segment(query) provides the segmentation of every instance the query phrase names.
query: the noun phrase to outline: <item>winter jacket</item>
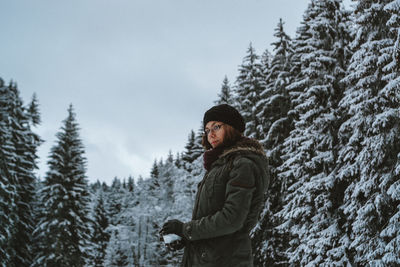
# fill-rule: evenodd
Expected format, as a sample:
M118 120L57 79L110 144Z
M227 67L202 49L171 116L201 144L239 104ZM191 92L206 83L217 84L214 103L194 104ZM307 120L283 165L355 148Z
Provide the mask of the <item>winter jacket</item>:
M255 140L244 138L239 141L233 146L224 151L214 163L199 184L191 221L183 225L183 235L189 241L185 248L182 266L187 267L205 266L209 267L240 266L253 266L251 243L249 233L256 223L263 204L264 194L269 182L268 162L261 145Z

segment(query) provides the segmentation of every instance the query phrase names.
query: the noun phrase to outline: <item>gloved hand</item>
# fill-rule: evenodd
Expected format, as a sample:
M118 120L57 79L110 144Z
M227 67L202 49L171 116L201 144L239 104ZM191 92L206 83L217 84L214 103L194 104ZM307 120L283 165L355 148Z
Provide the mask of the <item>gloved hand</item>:
M168 244L166 244L166 246L169 250L174 251L180 250L184 248L186 245L186 239L182 238L184 239L177 240L172 242Z
M183 237L183 224L181 221L177 220L170 220L165 223L160 231L160 234L163 235L171 234L175 234L181 237Z

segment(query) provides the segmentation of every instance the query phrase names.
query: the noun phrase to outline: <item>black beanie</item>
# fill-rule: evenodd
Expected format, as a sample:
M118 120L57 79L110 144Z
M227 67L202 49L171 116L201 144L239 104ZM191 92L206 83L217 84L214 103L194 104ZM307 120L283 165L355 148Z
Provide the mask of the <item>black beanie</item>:
M235 108L227 104L222 104L213 107L208 110L204 115L203 122L203 129L205 129L206 124L210 121L217 121L225 123L231 126L240 132L243 133L245 129L245 125L243 117L240 114Z

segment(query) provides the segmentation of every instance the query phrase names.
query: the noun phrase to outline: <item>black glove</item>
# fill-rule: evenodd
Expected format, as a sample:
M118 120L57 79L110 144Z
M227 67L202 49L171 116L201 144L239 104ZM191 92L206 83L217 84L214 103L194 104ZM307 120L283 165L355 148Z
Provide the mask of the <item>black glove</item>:
M186 245L186 241L187 243L186 239L182 238L184 239L176 240L168 244L166 244L166 246L169 250L174 251L180 250L184 248Z
M183 224L181 221L177 220L168 220L163 226L160 232L161 235L174 234L179 235L177 236L183 237Z

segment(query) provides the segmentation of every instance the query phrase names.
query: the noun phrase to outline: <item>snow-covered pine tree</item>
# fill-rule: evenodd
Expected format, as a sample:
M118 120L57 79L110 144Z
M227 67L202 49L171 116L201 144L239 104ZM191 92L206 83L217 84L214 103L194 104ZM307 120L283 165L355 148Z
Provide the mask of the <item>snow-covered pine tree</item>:
M192 171L191 164L194 160L200 156L202 152L201 143L199 145L199 141L194 131L192 129L191 131L188 138L188 142L185 146L185 150L181 158L182 163L185 169L190 172Z
M101 185L103 192L106 192L104 193L109 192L110 187L106 184L107 183L103 181L103 183Z
M153 202L141 210L140 205L146 205L153 198L149 197L149 188L148 184L149 180L144 181L139 175L137 184L134 183L133 178L129 176L126 188L122 188L120 180L116 176L113 182L112 187L107 195L106 203L109 208L113 206L118 208L114 209L109 209L109 212L112 211L114 215L112 217L108 217L109 221L113 218L113 223L108 225L106 232L110 234L111 236L105 250L105 255L104 266L115 266L116 262L120 261L125 264L120 266L139 266L140 251L138 247L142 248L139 228L141 227L141 213L148 211ZM112 205L108 202L112 202L115 204Z
M51 150L48 163L49 169L46 175L43 188L40 193L43 209L43 213L39 223L34 233L36 240L39 245L39 249L32 265L33 266L57 266L61 267L74 266L84 266L87 258L87 250L90 237L89 222L89 212L88 205L90 200L85 172L85 168L86 160L84 156L84 148L82 142L79 137L78 127L72 105L69 106L67 118L63 122L61 129L56 135L57 139L56 143Z
M43 181L41 181L39 176L39 178L35 181L35 191L34 200L32 204L32 209L34 221L34 229L35 231L37 225L39 225L40 219L44 216L42 216L45 212L45 208L42 204L40 200L40 192L41 192L44 185ZM38 251L40 251L40 246L39 242L36 242L35 238L35 234L33 233L33 241L32 251L33 255L37 255Z
M101 188L101 184L99 180L97 179L95 183L91 184L90 183L90 187L91 193L95 193L96 192Z
M266 82L267 73L268 73L271 63L273 56L269 50L267 49L265 49L265 50L261 56L260 60L264 83ZM264 85L265 87L265 84Z
M262 110L257 115L262 125L261 129L263 137L261 141L264 146L267 150L269 161L271 177L270 186L266 194L267 198L265 204L259 223L252 233L252 238L255 254L255 264L261 265L279 264L279 262L285 261L282 253L285 235L280 234L275 228L279 223L279 218L275 213L282 208L281 197L281 184L279 179L277 179L277 167L282 164L281 155L283 142L288 135L291 129L291 121L287 115L290 105L289 95L285 87L291 82L290 65L290 58L293 53L290 37L286 34L283 28L283 22L281 18L273 35L278 39L272 43L275 53L269 63L268 69L266 69L264 73L266 85L264 90L261 94L261 98L257 104L257 110ZM270 245L265 246L266 243Z
M400 252L398 243L399 237L399 207L400 201L399 194L398 155L400 151L399 76L398 46L399 38L399 2L391 0L382 1L360 0L356 3L354 14L357 30L356 37L351 45L354 52L347 70L347 75L344 79L347 89L344 97L340 103L341 112L346 120L340 127L339 137L342 147L339 153L339 167L336 177L344 186L343 193L339 203L345 218L341 226L344 230L341 236L340 242L336 243L331 253L336 256L346 255L352 265L396 266L400 264Z
M297 112L295 108L297 105L303 102L303 99L301 99L302 93L307 85L308 86L304 78L304 73L301 72L302 64L302 57L306 56L309 52L309 49L307 40L312 38L309 22L314 16L312 7L315 2L311 1L308 6L303 15L303 19L300 24L296 31L296 38L292 42L293 53L290 59L290 78L291 82L286 88L289 93L291 106L288 112L288 116L292 118L297 118Z
M151 178L157 178L159 176L158 165L157 160L155 159L151 170L150 173Z
M134 178L131 176L128 177L127 190L132 193L133 193L135 188Z
M127 186L126 179L124 178L123 177L122 183L122 187L124 190L125 192L127 188Z
M290 108L289 95L285 87L290 83L291 74L290 73L290 58L293 53L293 51L290 37L284 31L282 18L279 20L274 36L278 39L271 44L274 46L274 54L269 64L269 68L265 70L264 74L266 83L264 91L260 94L261 98L257 103L256 108L261 111L257 115L258 119L262 124L262 142L266 148L270 149L275 147L285 139L290 128L287 116L288 109Z
M181 153L177 152L176 154L175 161L175 163L174 161L176 167L179 168L180 168L182 163L181 160Z
M263 85L263 79L261 63L259 61L259 57L256 53L251 43L250 43L247 54L244 58L242 63L239 68L239 74L236 80L234 91L235 95L235 105L244 118L246 125L245 135L260 140L261 134L258 126L261 125L256 115L259 111L256 108L256 103L259 101L261 92L264 90Z
M127 200L129 204L124 206L126 207L121 214L122 223L130 229L129 240L129 248L132 253L132 258L133 266L142 266L144 261L143 254L145 243L146 238L143 233L144 226L143 228L144 217L148 216L148 211L155 207L153 202L148 201L149 189L148 183L148 179L144 180L140 175L136 181L135 189L134 193L130 195Z
M116 227L112 227L113 229L110 240L109 240L106 252L106 255L103 266L117 267L140 266L139 264L135 264L129 260L129 255L131 254L129 250L130 248L127 243L127 237L120 233L123 229Z
M39 125L41 122L39 107L37 97L35 92L32 97L32 99L27 109L27 115L29 118L33 126L34 125Z
M173 189L175 181L175 176L177 171L177 167L173 164L173 158L170 158L172 159L166 161L165 165L160 170L159 177L161 178L159 179L160 185L160 196L159 194L160 205L164 205L169 208L172 204L173 200L172 194L173 196ZM172 156L172 153L169 154Z
M194 202L195 195L198 183L199 183L205 172L205 170L203 167L203 161L202 157L198 157L195 161L191 163L192 172L188 172L182 169L175 169L174 173L170 178L174 180L172 192L173 201L169 206L164 208L166 211L164 215L166 220L171 219L177 219L186 222L190 220ZM175 252L170 252L166 253L167 261L170 266L178 266L181 261L183 254L183 250Z
M298 94L294 107L295 117L294 128L284 143L284 161L280 168L279 177L283 180L284 198L284 207L278 214L283 220L280 228L291 238L288 249L289 263L295 265L318 265L322 264L333 265L332 260L339 260L330 258L328 252L333 243L337 242L341 231L337 226L337 222L340 218L332 208L332 198L336 191L327 189L329 185L335 182L335 177L330 175L336 166L338 145L337 134L340 121L337 115L337 106L342 96L343 88L339 83L345 73L346 65L343 54L346 49L349 35L346 31L348 24L347 13L343 10L341 0L312 0L305 14L304 23L309 30L307 36L298 37L305 43L300 48L300 72L295 83L291 85Z
M36 178L33 171L37 168L36 164L37 154L37 149L41 142L40 137L31 130L31 123L36 124L41 120L39 115L37 101L35 101L35 109L30 114L34 117L30 117L19 94L19 91L16 84L12 83L8 86L14 103L9 107L10 122L12 138L12 142L15 149L16 156L15 169L14 169L17 180L17 206L18 222L14 227L15 232L11 240L10 247L15 252L15 256L11 260L10 267L15 266L21 267L30 266L33 259L32 246L32 234L34 226L34 221L32 207L32 203L34 199Z
M167 164L170 163L172 164L174 161L173 155L171 150L169 150L166 162Z
M148 189L149 199L154 196L154 199L158 199L157 198L160 194L161 186L160 181L160 177L159 170L164 167L164 162L163 164L162 161L157 165L156 166L157 174L152 174L150 178L149 177L147 185L148 185L147 191Z
M115 226L119 224L120 220L120 215L122 208L122 203L123 197L125 192L122 186L121 180L117 177L114 177L109 192L107 192L106 197L107 201L106 202L106 210L108 214L110 224L112 224Z
M8 255L4 261L7 266L29 266L32 260L32 242L33 220L32 204L35 191L35 176L33 172L37 167L35 162L37 158L36 151L41 141L38 135L32 132L31 127L31 121L19 95L19 91L16 84L12 82L7 86L5 86L3 80L0 80L1 123L0 127L2 143L1 154L2 152L2 179L4 183L1 190L4 190L4 203L8 207L4 207L5 213L13 223L9 224L13 228L9 230L4 229L5 233L4 242L8 244L4 246L8 251L3 256L3 251L0 252L0 257ZM41 119L37 113L35 118Z
M8 110L13 103L13 98L10 93L9 87L5 85L3 80L0 77L0 211L0 266L5 267L12 263L10 261L15 255L15 251L10 248L10 241L14 234L16 225L18 223L17 208L17 181L15 172L16 156L15 148L12 143L11 122L11 118Z
M151 245L148 251L153 251L154 259L150 262L154 265L162 265L167 263L171 259L170 255L166 249L165 245L159 241L159 231L164 223L169 219L172 218L168 216L173 212L173 206L175 201L174 196L174 186L181 174L186 172L177 168L174 164L173 161L167 160L162 168L159 169L159 175L160 189L159 193L156 197L157 201L155 208L152 212L151 223L148 228L148 241Z
M100 188L94 196L96 199L96 203L94 207L93 214L92 230L91 239L91 244L90 255L87 266L99 267L103 267L105 259L107 245L111 235L107 232L107 228L109 225L104 203L104 194L101 188Z
M281 169L276 170L274 166L275 164L275 155L269 155L271 159L272 168L271 173L272 180L268 192L275 190L276 187L280 187L278 191L280 195L279 199L271 198L265 202L264 208L261 214L262 218L252 233L255 245L255 264L262 266L278 265L286 266L289 260L286 251L290 246L288 242L291 238L288 234L287 229L277 228L274 224L283 218L277 212L283 204L284 190L284 182L288 179L292 179L292 175L288 173L285 174L286 180L282 177ZM301 26L297 28L296 37L292 42L293 49L293 53L290 57L290 76L287 78L292 82L285 87L289 93L290 109L287 114L291 122L296 116L296 111L294 107L303 101L299 98L304 90L305 86L303 79L300 74L301 66L301 58L308 53L306 40L311 38L310 28L308 22L312 17L311 15L313 2L311 2L305 12ZM269 63L263 65L268 66L263 68L264 80L266 85L270 83L267 79L273 56L267 53L265 57L264 61ZM273 224L267 217L272 212L274 215ZM278 151L282 154L289 153L288 149L285 152L281 146ZM269 94L267 87L263 92L263 99ZM278 158L281 158L286 155L282 155ZM260 229L266 229L264 232ZM278 245L274 245L276 242Z
M35 162L37 158L36 151L41 141L39 137L31 131L29 118L23 105L22 100L19 95L19 91L16 84L10 84L9 88L11 91L14 99L14 103L9 109L11 120L11 124L12 142L16 152L15 172L17 179L17 205L18 221L14 228L15 232L11 240L11 249L15 251L15 257L11 259L11 264L8 266L29 266L32 261L32 243L33 221L32 203L35 192L35 176L33 172L37 167Z
M163 193L161 173L165 166L174 164L166 163L161 166L157 166L160 172L158 178L139 179L137 185L138 190L136 195L138 205L129 211L134 218L134 235L137 237L132 241L131 246L134 247L134 258L137 259L139 266L159 266L159 262L161 259L160 254L164 252L160 249L161 244L158 233L163 215L166 210L162 205ZM123 213L123 217L127 217L127 214Z
M232 105L233 103L233 98L230 85L227 76L225 76L222 84L220 94L219 92L218 97L219 99L214 103L217 105L223 104L227 104Z
M195 146L193 149L193 155L194 161L203 155L204 151L203 144L202 146L202 141L204 133L204 130L202 122L196 134L195 139Z
M385 11L390 13L391 17L387 22L388 28L389 26L391 38L397 37L395 40L394 45L390 45L382 51L387 55L391 55L391 59L387 61L386 65L383 69L384 73L383 80L387 82L380 94L388 99L396 106L398 111L397 116L397 125L400 114L399 108L400 102L400 21L400 1L392 1L384 7ZM385 245L384 252L381 253L383 263L387 265L400 265L400 197L400 151L397 155L397 161L392 172L384 181L385 188L387 188L387 194L389 201L395 208L389 220L386 225L380 233L380 237L386 240Z

